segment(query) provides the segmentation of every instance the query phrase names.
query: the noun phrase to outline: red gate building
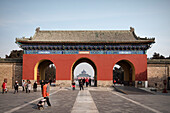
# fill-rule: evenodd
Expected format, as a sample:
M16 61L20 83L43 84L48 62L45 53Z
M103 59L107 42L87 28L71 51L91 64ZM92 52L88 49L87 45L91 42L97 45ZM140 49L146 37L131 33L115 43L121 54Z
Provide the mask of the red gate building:
M147 81L147 57L146 52L151 46L151 44L155 42L155 38L141 38L135 35L133 27L128 30L95 30L83 31L85 30L79 31L48 31L40 30L40 28L37 28L35 33L33 37L27 38L17 38L16 43L24 50L23 61L23 72L22 79L25 80L29 79L30 80L45 80L45 68L51 64L54 64L56 68L56 84L63 84L66 86L70 85L74 77L74 70L77 65L83 62L89 63L93 67L94 71L94 78L97 86L111 86L113 83L113 68L115 64L120 65L124 70L124 84L131 85L135 85L137 81Z

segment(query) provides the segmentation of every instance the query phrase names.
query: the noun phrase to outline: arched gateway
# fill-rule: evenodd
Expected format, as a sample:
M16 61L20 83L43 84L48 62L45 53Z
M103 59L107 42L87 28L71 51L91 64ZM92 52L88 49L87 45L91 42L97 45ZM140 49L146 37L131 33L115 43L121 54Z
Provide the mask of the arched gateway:
M74 78L74 70L77 65L83 62L85 62L89 64L93 67L94 73L94 86L97 86L97 69L95 63L91 60L87 58L82 58L78 59L73 65L72 70L72 81Z
M154 41L154 39L142 38L136 36L132 27L130 30L109 30L79 31L43 31L37 28L34 36L29 38L17 38L16 41L24 51L23 60L23 74L22 78L26 80L26 79L33 80L37 80L38 75L37 70L39 65L39 73L41 73L41 78L38 79L44 79L44 70L46 66L52 63L56 66L56 84L70 85L72 81L74 68L81 62L86 62L90 64L93 68L95 72L96 84L98 86L109 86L113 84L113 68L115 64L121 65L125 71L124 75L124 82L127 84L133 84L135 85L137 81L147 81L147 58L146 51Z

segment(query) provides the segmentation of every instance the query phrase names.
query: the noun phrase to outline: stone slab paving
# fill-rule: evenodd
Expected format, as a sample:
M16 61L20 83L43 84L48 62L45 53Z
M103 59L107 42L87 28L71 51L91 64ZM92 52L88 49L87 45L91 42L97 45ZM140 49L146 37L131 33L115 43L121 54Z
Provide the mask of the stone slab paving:
M93 100L91 96L91 94L90 94L88 89L80 91L79 91L78 95L76 99L76 102L75 102L72 110L71 113L99 113Z
M25 107L24 108L17 111L16 113L22 113L26 112L39 113L43 112L46 113L70 113L76 99L78 92L79 91L70 91L66 90L62 90L58 92L57 93L50 96L50 101L52 106L50 107L49 108L46 104L44 110L37 110L36 103L37 105L38 101Z
M135 87L123 86L114 86L114 89L119 92L126 94L130 94L139 95L137 94L142 95L143 94L144 95L148 95L146 94L150 95L148 94L153 94L153 93L140 89Z
M170 97L167 93L166 97L165 95L127 95L120 93L118 93L112 90L104 91L93 91L91 90L90 92L97 107L100 113L136 113L136 112L143 113L154 113L152 112L161 113L159 112L165 113L169 113L170 111L170 106L169 108L170 102Z
M142 104L150 107L163 113L170 113L170 95L124 95L124 96L133 100L141 103Z
M136 112L141 113L145 112L146 113L150 113L150 111L146 109L141 108L143 107L138 106L135 104L131 103L128 101L117 96L112 94L111 92L107 91L90 91L91 94L98 109L100 113L138 113Z
M10 110L13 110L14 113L39 113L43 112L52 113L76 113L76 108L79 113L80 113L84 112L89 113L91 109L91 113L97 112L102 113L147 113L157 112L168 113L170 112L170 95L166 94L167 95L161 95L157 94L153 95L126 95L115 91L111 88L95 87L85 88L84 92L79 90L77 87L75 91L71 91L71 87L65 88L60 89L56 87L52 87L50 91L50 101L52 105L50 108L46 105L45 109L41 111L37 109L36 105L40 99L42 99L40 91L36 92L32 92L29 94L20 91L18 94L13 94L13 92L10 92L6 94L0 94L0 113L4 113L5 112L9 113ZM86 111L83 110L86 109ZM15 109L18 108L20 109Z
M27 103L31 101L40 97L41 97L41 93L40 91L36 92L27 93L19 91L19 93L13 94L13 92L9 92L6 94L0 94L0 108L1 112L3 112L7 111L11 109Z
M37 109L37 105L38 101L42 99L41 93L40 91L36 92L31 92L33 93L28 94L21 92L20 92L17 94L13 94L13 92L10 92L6 94L0 94L0 113L9 113L14 109L14 113L39 113L44 112L51 113L55 112L62 113L70 113L73 106L75 102L78 92L79 91L73 91L65 89L60 89L56 88L55 90L51 90L50 93L53 95L50 95L50 101L52 105L52 107L47 107L47 105L45 105L45 109L40 111L40 110ZM15 110L16 107L22 107L19 109ZM37 100L31 103L30 102L34 100ZM26 104L28 104L27 105L23 107L22 106Z

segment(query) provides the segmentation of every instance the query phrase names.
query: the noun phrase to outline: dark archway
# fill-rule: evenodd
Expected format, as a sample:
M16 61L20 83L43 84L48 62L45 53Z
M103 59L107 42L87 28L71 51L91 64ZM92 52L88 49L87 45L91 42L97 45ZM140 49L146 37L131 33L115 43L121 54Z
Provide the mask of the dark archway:
M72 82L74 79L74 75L75 77L74 72L74 71L77 65L79 65L79 64L84 62L89 64L93 67L94 73L94 86L98 87L97 86L97 70L96 66L93 61L87 58L81 58L75 62L72 67Z
M126 60L122 60L116 63L116 64L120 66L121 67L114 67L113 70L113 83L115 79L116 81L116 83L123 84L126 86L135 86L135 69L132 63Z
M55 66L52 61L48 60L42 60L40 61L36 64L34 72L34 76L36 76L38 84L40 81L41 80L50 80L50 78L53 82L55 80L56 74L56 70Z

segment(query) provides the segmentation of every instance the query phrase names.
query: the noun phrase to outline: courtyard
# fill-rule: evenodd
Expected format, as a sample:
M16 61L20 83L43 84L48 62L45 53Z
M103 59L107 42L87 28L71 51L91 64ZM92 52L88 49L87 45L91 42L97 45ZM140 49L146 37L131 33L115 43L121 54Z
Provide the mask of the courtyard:
M45 107L42 111L37 109L37 104L42 98L40 88L39 88L37 92L26 93L21 91L21 88L18 93L14 94L13 95L13 90L10 91L6 94L0 94L0 105L1 113L39 113L43 112L52 113L85 113L138 113L160 113L160 112L164 113L168 113L170 110L169 106L170 104L170 93L164 94L157 92L153 94L128 94L128 95L121 93L115 91L113 87L92 87L84 88L84 90L79 91L79 90L78 86L74 91L69 87L51 87L50 94L50 101L52 105L52 107L48 107L45 103Z

